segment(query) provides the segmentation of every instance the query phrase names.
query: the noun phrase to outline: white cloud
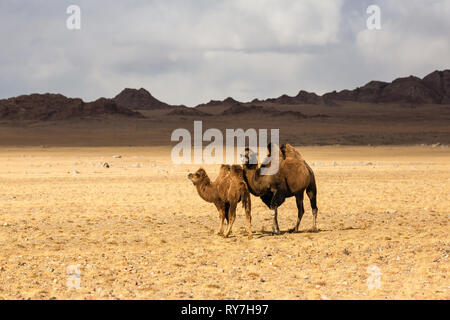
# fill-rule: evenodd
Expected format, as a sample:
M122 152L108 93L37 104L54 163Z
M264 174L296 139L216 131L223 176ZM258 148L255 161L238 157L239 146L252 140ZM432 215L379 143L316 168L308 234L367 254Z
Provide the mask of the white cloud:
M437 69L449 67L450 45L450 23L447 18L450 14L450 0L428 2L412 0L414 1L381 1L380 5L382 12L382 30L378 31L362 30L356 35L356 46L368 63L379 67L383 72L387 72L392 77L414 74L420 76Z
M55 0L43 2L31 0L24 4L8 0L0 2L0 39L4 45L0 53L0 97L33 92L57 92L90 100L102 96L112 97L125 87L145 87L157 97L170 103L194 105L215 98L233 97L244 100L272 97L285 93L295 94L301 89L323 93L329 90L351 88L372 79L391 80L398 76L413 74L421 75L434 69L448 68L450 17L450 0L396 0L362 1L340 0L229 0L225 1L197 0L150 1L136 0L122 2L78 0L82 13L82 31L68 31L65 26L67 3ZM366 9L373 1L382 9L382 31L368 31L365 27Z

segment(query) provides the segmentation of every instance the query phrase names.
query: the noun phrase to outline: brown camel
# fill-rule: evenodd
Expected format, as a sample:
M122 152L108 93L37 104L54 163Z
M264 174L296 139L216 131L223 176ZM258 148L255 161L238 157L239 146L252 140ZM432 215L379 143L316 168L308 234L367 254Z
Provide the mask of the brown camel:
M227 219L228 227L224 235L225 238L229 236L236 217L236 212L237 204L242 201L246 216L248 227L248 234L249 240L252 236L251 223L251 201L249 192L243 176L243 168L239 165L234 165L230 167L229 165L222 165L220 169L219 176L212 183L205 170L201 168L195 173L188 174L188 179L192 181L202 199L206 201L214 204L219 212L220 224L218 232L219 236L223 234L224 220Z
M260 171L262 167L269 167L271 164L266 161L258 168L257 159L256 154L247 147L245 151L244 178L246 182L250 193L261 198L264 203L272 210L274 210L273 219L273 233L280 234L277 217L278 213L277 210L284 202L286 198L295 196L298 210L298 217L297 222L294 228L289 231L293 232L297 232L304 213L303 199L305 190L310 200L313 216L313 232L317 232L317 227L316 223L318 210L316 203L316 197L317 191L314 174L312 170L299 153L290 144L285 144L280 148L279 157L279 169L277 173L272 175L262 175ZM270 158L272 146L269 143L269 156Z

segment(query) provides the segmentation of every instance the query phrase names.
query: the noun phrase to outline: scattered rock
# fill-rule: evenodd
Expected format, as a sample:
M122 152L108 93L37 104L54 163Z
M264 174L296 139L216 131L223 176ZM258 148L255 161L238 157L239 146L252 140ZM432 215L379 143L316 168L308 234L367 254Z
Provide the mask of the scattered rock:
M432 144L432 147L435 148L441 146L441 143L437 142L439 143Z

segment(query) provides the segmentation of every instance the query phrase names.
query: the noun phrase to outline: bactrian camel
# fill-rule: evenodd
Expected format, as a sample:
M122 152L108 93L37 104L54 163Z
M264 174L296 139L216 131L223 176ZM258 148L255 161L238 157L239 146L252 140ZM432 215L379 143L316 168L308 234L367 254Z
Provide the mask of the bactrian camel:
M318 210L316 202L317 189L314 174L312 170L299 153L290 144L285 144L279 150L279 169L277 173L272 175L261 175L261 167L272 165L266 161L258 168L257 155L247 147L245 150L244 177L250 193L261 198L264 203L273 211L273 225L272 229L275 234L280 234L280 230L278 224L278 207L282 205L286 198L295 196L298 210L298 218L295 226L288 231L294 232L298 231L304 212L303 199L305 190L310 200L313 217L313 224L312 231L317 232L317 218ZM272 147L277 147L279 146L269 144L268 148L270 157Z
M237 204L242 201L246 216L247 221L248 237L252 238L251 221L251 201L248 189L243 177L243 168L239 165L222 165L218 176L214 182L211 181L205 170L201 168L194 173L190 173L187 178L192 181L199 195L202 199L215 205L219 213L220 223L218 234L223 235L224 221L226 220L228 224L227 230L223 236L228 237L231 232L234 221L235 221Z

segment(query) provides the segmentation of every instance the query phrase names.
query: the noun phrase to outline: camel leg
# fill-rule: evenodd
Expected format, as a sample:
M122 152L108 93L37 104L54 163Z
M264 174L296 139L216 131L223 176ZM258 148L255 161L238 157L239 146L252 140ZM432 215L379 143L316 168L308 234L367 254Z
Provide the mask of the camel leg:
M304 194L304 190L301 190L300 192L296 194L296 202L298 210L298 218L296 224L294 228L289 231L291 232L298 232L301 221L304 214L304 207L303 202Z
M219 228L217 232L217 235L223 235L224 222L225 218L223 217L221 217L220 220L220 224Z
M224 222L225 218L225 210L224 206L220 205L216 205L217 208L219 212L219 216L220 222L219 228L217 232L217 235L223 235Z
M251 206L250 197L248 193L247 196L247 200L246 200L244 205L247 222L248 238L250 239L252 238L252 234L251 221L252 220L251 213Z
M230 205L228 213L229 217L229 222L227 230L225 234L224 235L225 238L227 238L231 232L232 227L236 217L236 211L237 203L230 204Z
M312 232L316 232L318 231L317 226L317 218L318 210L316 202L316 195L317 193L315 188L312 189L308 190L307 189L307 194L310 200L312 210L313 218L313 223Z
M279 208L275 207L273 215L273 225L272 227L273 233L279 235L280 233L280 231L277 218L278 213L277 210Z
M247 220L247 225L248 235L248 239L252 239L253 235L252 233L251 222L251 216L249 215L246 216Z

